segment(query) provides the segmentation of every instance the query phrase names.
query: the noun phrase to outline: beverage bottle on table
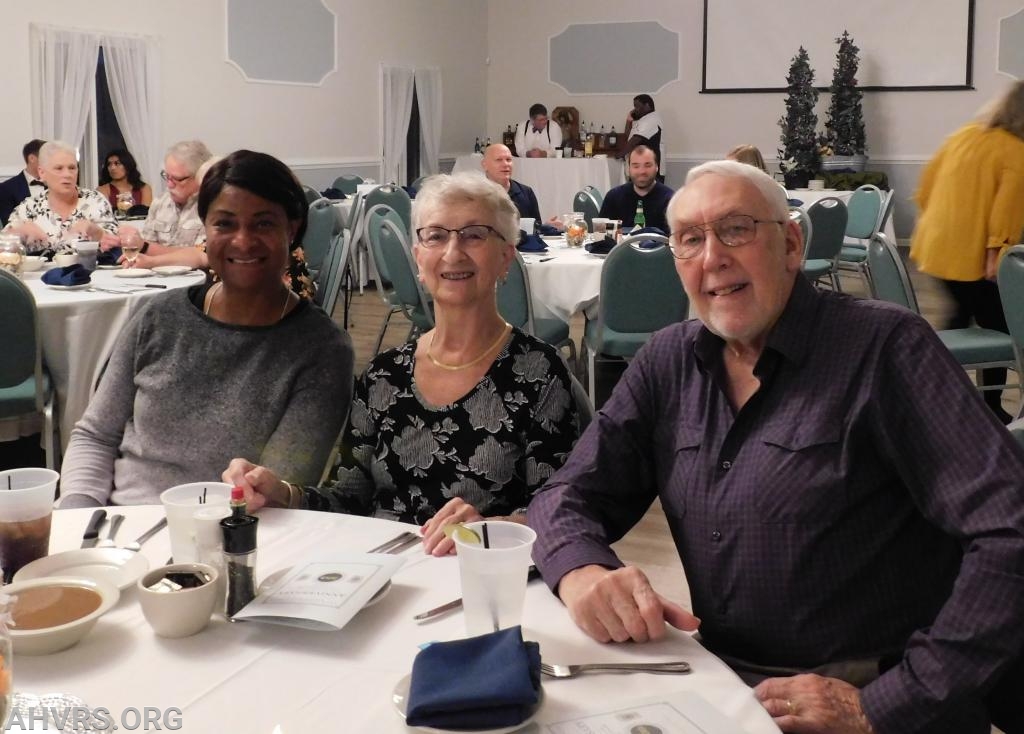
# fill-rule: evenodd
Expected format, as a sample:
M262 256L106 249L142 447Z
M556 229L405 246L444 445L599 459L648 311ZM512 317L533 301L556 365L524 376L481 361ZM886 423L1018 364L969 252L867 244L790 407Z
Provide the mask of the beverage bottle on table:
M645 227L646 227L646 220L642 201L638 200L634 217L634 226L633 231L636 231Z
M478 136L475 140L474 151L474 153L480 153L481 151L481 146L480 139Z
M255 581L256 545L258 518L246 515L246 506L242 487L233 487L230 502L232 515L220 521L223 535L224 562L226 567L227 579L226 601L225 608L226 616L230 619L256 596Z

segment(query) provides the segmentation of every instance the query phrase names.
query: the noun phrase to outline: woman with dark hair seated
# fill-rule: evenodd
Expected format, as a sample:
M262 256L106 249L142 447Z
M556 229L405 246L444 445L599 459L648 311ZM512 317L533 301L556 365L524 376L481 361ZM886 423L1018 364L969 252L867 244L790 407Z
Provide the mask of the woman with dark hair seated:
M282 475L307 484L319 480L346 413L351 395L353 355L350 340L322 311L293 293L283 281L290 251L301 238L307 223L307 207L301 186L286 165L269 155L240 150L217 163L208 173L199 191L198 210L206 229L208 259L219 280L150 297L120 335L99 388L72 433L62 472L62 507L155 503L161 491L174 485L214 478L232 456L243 456L273 468Z
M442 534L445 525L494 515L525 522L525 508L546 479L563 465L578 435L578 416L567 366L555 348L507 324L496 308L496 286L512 264L519 233L518 213L502 186L470 173L428 178L414 201L412 214L417 239L413 249L421 282L433 297L435 328L397 348L376 356L357 385L341 458L329 485L297 487L280 480L278 473L240 458L232 461L222 478L245 488L250 506L298 507L364 514L423 524L424 549L438 555L449 552L453 543Z
M115 211L119 209L125 214L132 206L139 205L149 206L153 198L152 188L143 181L135 160L131 153L125 149L116 149L109 152L100 171L98 191L106 197ZM118 194L127 194L131 196L131 203L118 207Z

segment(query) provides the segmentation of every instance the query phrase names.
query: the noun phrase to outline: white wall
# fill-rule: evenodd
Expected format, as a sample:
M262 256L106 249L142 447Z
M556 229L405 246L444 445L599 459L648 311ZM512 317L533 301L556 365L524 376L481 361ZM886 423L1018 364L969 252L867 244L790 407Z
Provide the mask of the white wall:
M784 114L783 93L742 94L701 94L703 0L650 0L638 5L616 0L515 0L488 0L489 52L487 130L493 138L509 123L525 118L529 105L540 100L550 108L561 105L577 106L583 119L622 128L632 95L570 95L547 79L548 39L572 22L656 20L680 34L680 79L653 95L666 127L663 138L668 160L668 184L678 185L692 163L720 156L738 143L754 143L769 157L774 157L779 143L778 119ZM1023 8L1021 0L983 0L975 5L974 90L946 92L866 92L864 106L871 168L886 171L899 196L897 207L897 233L907 236L912 225L913 205L905 198L912 193L920 168L946 136L966 121L988 100L1000 92L1011 79L996 71L998 20ZM825 86L830 82L835 58L811 59L817 80ZM927 33L928 18L922 18L919 27L906 29L907 33ZM819 122L823 129L828 94L820 99ZM779 69L779 86L785 86L786 68ZM863 60L868 51L861 42Z
M246 147L272 153L294 166L309 184L326 186L341 169L356 169L377 177L380 157L379 126L379 64L441 67L444 87L444 124L440 149L445 157L469 148L486 125L486 36L479 30L487 23L486 5L480 0L323 0L338 16L338 69L318 87L249 83L225 60L225 13L223 0L137 0L133 2L106 0L72 3L61 0L4 1L0 29L0 68L4 68L4 100L0 123L0 175L21 170L20 147L32 137L29 55L29 23L155 36L160 43L163 81L161 136L166 145L183 138L202 138L215 153Z

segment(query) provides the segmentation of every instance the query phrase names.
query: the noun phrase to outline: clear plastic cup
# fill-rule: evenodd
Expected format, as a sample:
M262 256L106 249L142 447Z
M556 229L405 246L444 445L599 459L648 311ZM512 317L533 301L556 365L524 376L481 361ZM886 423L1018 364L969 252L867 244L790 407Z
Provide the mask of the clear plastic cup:
M221 482L197 482L172 487L161 493L160 498L167 516L172 555L175 563L198 562L196 511L204 506L219 505L228 505L232 486Z
M0 472L0 566L3 570L5 581L9 581L23 566L48 554L52 513L59 473L41 468L21 468Z

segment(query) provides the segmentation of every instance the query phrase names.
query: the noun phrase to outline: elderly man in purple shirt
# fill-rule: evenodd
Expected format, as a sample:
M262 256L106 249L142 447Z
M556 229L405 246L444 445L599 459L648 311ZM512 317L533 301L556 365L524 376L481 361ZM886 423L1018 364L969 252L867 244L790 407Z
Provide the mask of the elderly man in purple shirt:
M799 226L789 219L783 190L763 172L740 163L717 161L694 168L669 206L671 245L680 277L699 318L659 331L637 356L570 456L529 506L528 521L538 531L534 560L579 627L599 641L642 641L663 636L666 624L693 631L744 678L784 732L985 732L993 722L1008 732L1024 731L1024 663L1024 453L981 401L965 374L923 319L897 306L816 290L800 275L803 246ZM641 570L624 566L609 547L639 519L659 496L689 580L695 616L654 592Z

